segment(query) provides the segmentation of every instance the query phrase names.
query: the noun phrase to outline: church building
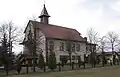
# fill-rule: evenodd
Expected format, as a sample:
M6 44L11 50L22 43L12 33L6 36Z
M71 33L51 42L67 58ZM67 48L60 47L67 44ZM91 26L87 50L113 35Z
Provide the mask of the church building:
M39 55L42 51L42 53L44 56L45 61L49 60L48 59L48 57L50 50L51 50L55 52L57 62L60 62L60 59L63 57L69 58L69 54L71 51L71 55L72 61L73 61L77 60L80 56L81 60L84 60L84 55L88 53L86 52L90 52L87 49L87 44L88 46L87 39L86 37L82 37L81 35L82 34L77 31L77 30L70 28L60 26L51 24L49 24L49 19L50 15L49 15L45 6L45 4L42 10L40 17L39 15L40 21L36 21L30 20L29 21L24 31L25 36L22 45L23 43L24 47L23 53L28 56L31 56L32 54L32 50L34 53L34 48L33 43L34 43L32 39L35 39L36 41L36 54Z

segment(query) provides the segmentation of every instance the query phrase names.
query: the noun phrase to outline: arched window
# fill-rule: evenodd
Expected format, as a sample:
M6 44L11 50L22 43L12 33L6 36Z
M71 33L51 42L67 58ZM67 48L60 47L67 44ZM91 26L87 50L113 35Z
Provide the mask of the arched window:
M76 51L75 50L75 45L76 44L72 43L72 52Z
M64 51L64 43L62 42L60 42L60 51Z
M50 50L54 50L54 42L53 41L49 41L49 48Z
M80 44L76 44L76 51L80 51Z

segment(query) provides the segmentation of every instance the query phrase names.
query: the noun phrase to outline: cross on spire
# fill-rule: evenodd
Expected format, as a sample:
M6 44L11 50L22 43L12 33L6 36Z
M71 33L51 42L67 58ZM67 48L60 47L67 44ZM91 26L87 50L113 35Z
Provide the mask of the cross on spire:
M44 6L45 4L45 0L44 1Z

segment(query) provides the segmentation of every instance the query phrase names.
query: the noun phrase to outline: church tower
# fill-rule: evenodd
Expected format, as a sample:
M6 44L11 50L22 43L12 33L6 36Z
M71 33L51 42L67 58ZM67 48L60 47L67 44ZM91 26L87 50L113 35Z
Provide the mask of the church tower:
M49 17L50 17L46 9L45 4L44 5L44 6L40 16L38 17L41 19L41 23L45 24L49 24Z

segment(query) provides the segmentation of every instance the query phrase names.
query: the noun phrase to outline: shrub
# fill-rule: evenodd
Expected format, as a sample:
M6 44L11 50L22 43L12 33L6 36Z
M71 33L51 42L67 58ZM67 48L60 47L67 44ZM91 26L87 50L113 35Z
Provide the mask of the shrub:
M22 68L20 60L17 60L16 65L16 70L18 73L19 74Z
M50 51L48 62L48 68L52 70L55 69L56 69L56 57L54 52L52 51Z
M45 68L44 67L44 62L45 64L44 59L44 58L42 54L42 52L39 56L38 63L38 67L41 69Z
M62 67L67 63L68 59L67 57L64 57L60 58L61 64L62 62Z

